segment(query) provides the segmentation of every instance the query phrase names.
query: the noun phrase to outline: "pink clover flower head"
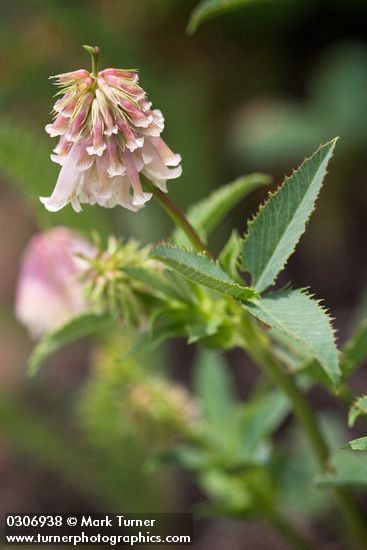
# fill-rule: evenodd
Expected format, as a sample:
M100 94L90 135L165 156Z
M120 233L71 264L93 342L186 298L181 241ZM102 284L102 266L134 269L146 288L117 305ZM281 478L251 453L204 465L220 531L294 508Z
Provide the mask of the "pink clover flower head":
M61 326L75 316L86 310L86 303L83 294L83 288L78 276L88 269L87 261L78 256L91 257L95 254L95 249L90 243L66 228L59 227L49 231L36 234L29 243L24 254L17 283L15 309L17 318L26 326L32 338L37 339Z
M56 83L61 89L61 98L57 100L54 106L55 117L53 123L46 126L46 131L53 137L59 136L59 141L51 156L52 160L62 166L54 191L50 197L40 197L47 210L58 211L70 202L75 211L80 212L82 203L96 204L109 208L119 205L133 211L140 210L151 197L151 193L143 192L139 174L145 175L160 191L167 192L166 181L181 176L180 155L173 153L160 136L164 128L164 119L161 111L151 108L151 103L147 101L146 94L139 84L138 71L108 68L95 73L83 69L55 76Z

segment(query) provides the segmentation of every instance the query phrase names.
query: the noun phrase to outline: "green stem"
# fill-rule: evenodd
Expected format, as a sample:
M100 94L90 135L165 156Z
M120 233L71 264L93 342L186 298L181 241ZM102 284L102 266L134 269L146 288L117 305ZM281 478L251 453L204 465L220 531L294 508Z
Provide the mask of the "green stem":
M91 74L95 79L98 75L99 67L100 53L101 55L100 49L96 46L93 47L88 45L83 45L83 48L91 55L92 63L92 70Z
M244 347L257 364L272 378L288 397L292 404L295 415L305 432L322 471L328 471L330 454L327 444L320 429L314 412L293 378L286 373L277 359L272 352L267 338L262 335L255 327L254 323L249 318L244 318ZM144 187L153 194L157 201L176 224L184 231L196 250L206 253L209 257L213 258L205 243L201 240L199 235L178 207L170 200L168 196L153 185L148 179L144 178ZM339 507L347 525L357 544L361 548L367 548L367 528L358 508L346 489L335 489ZM277 518L278 527L289 531L288 527L284 527L284 523ZM272 511L274 522L276 517ZM301 544L300 540L298 533L296 536ZM296 545L296 539L292 542ZM298 545L299 550L303 547Z
M201 239L197 232L185 216L181 211L166 194L156 187L146 178L144 178L144 186L148 191L152 193L156 200L171 218L177 226L181 228L197 251L206 253L210 258L214 258L206 245Z
M244 322L245 347L249 354L265 371L285 393L292 404L294 413L305 432L322 471L328 471L330 454L329 449L319 426L314 412L293 378L286 373L277 359L273 355L267 338L258 332L253 324L248 318ZM362 548L367 548L367 529L359 510L346 489L335 489L338 504L346 523L358 546Z

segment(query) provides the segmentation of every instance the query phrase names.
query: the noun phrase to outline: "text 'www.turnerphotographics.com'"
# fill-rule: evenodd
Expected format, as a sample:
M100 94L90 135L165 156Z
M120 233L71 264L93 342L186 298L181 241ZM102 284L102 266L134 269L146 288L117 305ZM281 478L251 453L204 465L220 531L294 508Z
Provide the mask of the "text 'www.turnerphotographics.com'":
M5 514L3 540L6 545L46 545L59 544L76 546L90 544L115 546L120 545L138 545L163 544L168 546L174 544L191 545L193 541L193 519L191 514L181 514L177 513L167 514L132 514L111 513L107 514L46 514L42 515L28 514Z

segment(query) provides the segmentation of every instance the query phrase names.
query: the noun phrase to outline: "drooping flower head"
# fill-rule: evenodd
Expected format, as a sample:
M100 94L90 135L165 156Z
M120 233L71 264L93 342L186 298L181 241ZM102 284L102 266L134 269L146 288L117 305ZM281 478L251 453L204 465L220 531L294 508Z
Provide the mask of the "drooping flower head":
M167 192L166 180L178 177L182 172L180 155L174 154L160 136L164 128L164 119L160 110L152 109L144 91L138 84L139 78L137 71L108 68L98 72L98 60L99 52L98 48L84 47L92 54L93 68L91 73L83 69L55 76L62 97L54 105L55 117L53 123L46 126L46 130L52 137L61 136L51 158L62 166L55 189L50 197L40 199L49 211L58 211L70 202L77 213L81 210L81 203L97 204L109 208L119 205L136 212L151 198L151 194L143 191L140 174L145 175L160 191Z
M92 257L95 253L93 245L68 229L63 227L58 227L49 231L36 234L31 240L27 247L23 257L16 290L16 302L15 306L17 318L25 325L34 339L38 339L44 334L57 328L86 309L86 303L84 298L82 285L77 277L88 268L87 262L79 256Z

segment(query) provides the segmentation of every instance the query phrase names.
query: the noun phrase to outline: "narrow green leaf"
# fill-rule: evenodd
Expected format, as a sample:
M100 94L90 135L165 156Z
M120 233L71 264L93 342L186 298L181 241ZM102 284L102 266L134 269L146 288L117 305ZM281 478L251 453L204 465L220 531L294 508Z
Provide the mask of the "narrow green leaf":
M348 416L348 423L349 427L353 427L358 417L362 415L366 415L367 413L367 395L363 396L362 396L355 400L355 401L350 408Z
M271 329L269 333L275 344L273 348L277 356L287 367L290 372L297 374L301 374L301 379L307 384L311 382L320 384L327 388L333 392L342 390L340 386L336 387L319 363L315 358L311 356L308 350L299 348L299 342L276 329Z
M252 191L262 186L271 184L272 179L270 176L260 173L250 174L237 179L231 183L225 185L216 190L203 200L189 209L185 215L205 241L210 234L218 225L235 205L247 196ZM190 243L185 234L178 228L174 234L173 239L176 244L189 247Z
M317 477L316 480L316 485L323 488L334 487L353 487L361 489L365 489L367 486L367 462L364 455L360 456L348 450L338 450L332 457L330 471Z
M187 31L190 34L194 34L199 26L205 21L214 17L242 7L251 2L253 0L204 0L198 4L192 13L188 24Z
M260 292L272 285L294 250L301 236L305 230L307 222L311 215L318 195L325 176L328 163L335 147L336 139L320 147L311 158L305 160L298 170L285 180L281 187L275 192L259 210L256 216L249 224L243 247L243 269L251 273L253 286Z
M336 347L333 328L330 319L324 309L312 297L302 290L284 290L250 302L246 302L242 305L258 319L271 327L275 328L293 338L304 345L305 349L318 361L335 385L340 380L340 371L338 361L338 351Z
M185 334L182 320L176 318L175 314L172 319L171 310L168 308L161 308L151 320L150 332L148 338L146 334L143 335L145 340L149 339L150 343L153 345L157 345L171 338L182 336Z
M345 345L343 350L344 354L341 363L341 368L342 372L348 375L354 371L367 360L367 319L365 319L360 324L351 338Z
M204 322L188 325L187 329L188 335L188 343L192 344L201 340L202 339L215 335L218 331L218 329L220 322L218 318L214 318L206 322Z
M64 346L77 340L83 337L88 336L104 329L111 321L107 315L103 315L99 316L92 313L85 313L75 318L50 334L45 335L35 347L30 358L28 374L31 376L35 375L47 357Z
M311 359L305 362L302 368L298 369L298 373L302 375L303 379L311 381L314 385L316 383L323 386L336 395L341 396L345 391L345 387L342 382L335 386L335 382L329 377L316 359L311 358Z
M358 438L351 441L342 448L349 449L356 451L367 451L367 436L363 436L365 437Z
M229 373L227 365L220 354L207 350L200 350L195 362L194 375L194 387L195 393L201 401L204 408L204 414L208 421L216 425L233 424L233 414L236 403L234 395L232 382Z
M177 289L157 275L147 269L136 267L127 266L121 269L132 277L143 282L155 290L162 294L175 300L182 301L187 301L185 297Z
M241 429L243 433L242 442L243 440L242 449L250 454L256 451L257 446L262 442L264 438L272 434L284 420L290 409L290 404L286 396L278 390L274 390L263 394L254 396L250 401L246 402L243 406L241 422Z
M218 257L218 262L225 271L233 277L236 281L239 277L238 269L239 265L239 261L242 245L242 240L238 234L237 230L233 230L227 242Z
M161 245L156 248L152 251L151 256L159 260L176 271L189 280L212 289L223 294L231 296L239 300L247 300L256 296L255 291L249 287L245 287L237 283L230 277L227 274L218 264L212 261L206 256L190 251L171 246Z

